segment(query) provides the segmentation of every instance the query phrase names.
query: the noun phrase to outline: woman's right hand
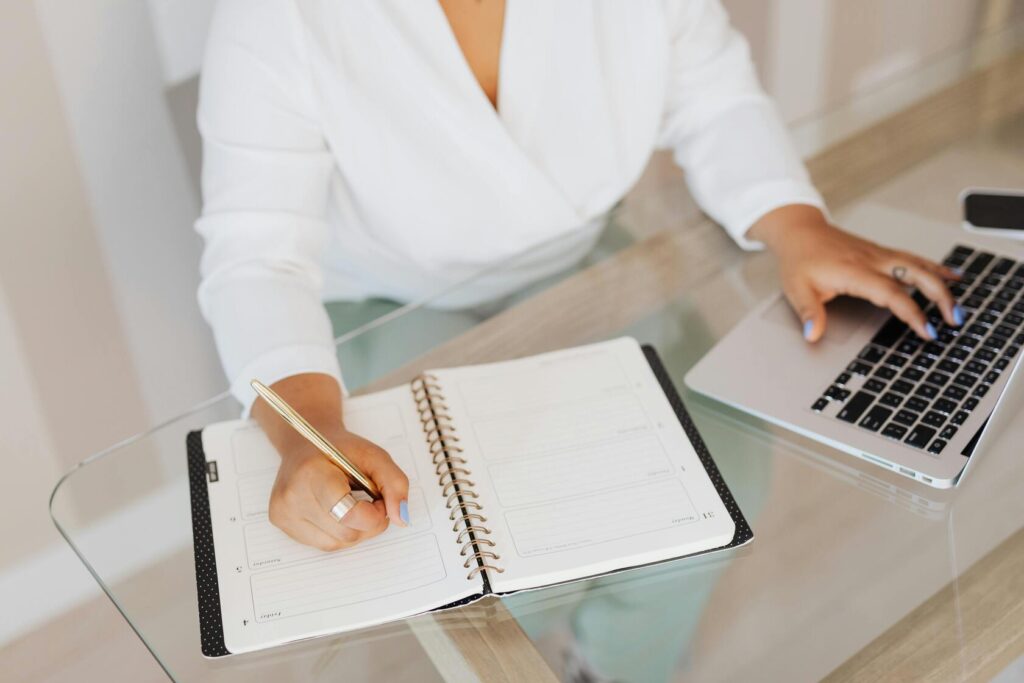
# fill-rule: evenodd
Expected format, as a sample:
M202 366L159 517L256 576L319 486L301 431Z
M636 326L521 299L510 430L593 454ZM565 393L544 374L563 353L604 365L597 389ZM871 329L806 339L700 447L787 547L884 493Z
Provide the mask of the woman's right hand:
M340 390L335 380L327 375L306 374L290 377L273 384L272 388L310 422L378 486L384 499L371 503L362 500L337 522L330 513L331 508L352 489L346 475L292 428L261 400L254 404L252 414L261 425L281 456L281 462L271 494L268 511L271 522L297 541L329 552L352 546L385 530L391 520L404 527L408 522L407 501L408 480L383 449L344 428L341 418Z

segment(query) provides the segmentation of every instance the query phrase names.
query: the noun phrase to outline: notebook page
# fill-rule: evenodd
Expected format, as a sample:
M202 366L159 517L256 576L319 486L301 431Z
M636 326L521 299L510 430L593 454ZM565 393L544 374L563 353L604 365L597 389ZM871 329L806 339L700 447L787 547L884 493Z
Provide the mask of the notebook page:
M502 592L562 582L720 547L733 539L734 524L635 340L626 338L513 361L437 372L471 467L474 489L480 496L504 573L488 573L494 591Z
M409 509L411 528L392 526L380 536L348 549L329 554L294 541L267 520L267 505L280 459L260 428L253 422L240 420L212 425L203 431L203 444L207 461L217 461L218 480L208 485L225 642L231 652L240 653L304 638L364 627L427 611L481 591L480 581L468 581L438 485L408 385L345 401L346 426L387 450L410 479Z

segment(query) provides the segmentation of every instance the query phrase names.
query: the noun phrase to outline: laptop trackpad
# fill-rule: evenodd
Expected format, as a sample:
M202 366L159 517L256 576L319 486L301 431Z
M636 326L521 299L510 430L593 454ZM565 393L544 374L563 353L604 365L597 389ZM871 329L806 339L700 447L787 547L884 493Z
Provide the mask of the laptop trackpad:
M823 341L838 344L844 343L867 322L876 320L879 309L869 302L851 297L840 297L827 304L826 309L827 318L825 335ZM802 323L785 298L781 296L763 312L761 317L800 333Z

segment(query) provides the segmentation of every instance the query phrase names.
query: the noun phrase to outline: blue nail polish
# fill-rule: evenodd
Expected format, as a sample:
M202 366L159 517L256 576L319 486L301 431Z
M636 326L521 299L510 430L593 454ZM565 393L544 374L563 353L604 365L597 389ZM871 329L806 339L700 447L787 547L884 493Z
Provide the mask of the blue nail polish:
M814 325L813 320L806 320L803 326L803 335L806 340L809 340Z
M953 306L953 315L955 323L959 326L963 325L965 321L965 317L963 309L958 305Z
M406 500L402 500L399 507L400 517L405 524L410 524L409 520L408 505Z
M937 338L937 331L932 323L928 322L926 325L926 330L929 339L934 340Z
M962 268L953 268L951 269L954 274L958 276L962 276L964 272Z

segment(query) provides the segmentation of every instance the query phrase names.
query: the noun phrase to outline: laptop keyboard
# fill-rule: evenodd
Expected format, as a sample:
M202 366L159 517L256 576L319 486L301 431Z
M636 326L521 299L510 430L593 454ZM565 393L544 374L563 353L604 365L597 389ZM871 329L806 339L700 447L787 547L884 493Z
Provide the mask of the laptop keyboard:
M916 290L912 295L938 333L935 341L922 340L904 323L892 315L870 341L811 406L812 411L833 414L834 418L938 456L1024 346L1024 264L965 246L956 246L943 262L946 266L963 270L962 280L950 284L951 291L964 312L965 323L959 328L946 325L937 307Z

